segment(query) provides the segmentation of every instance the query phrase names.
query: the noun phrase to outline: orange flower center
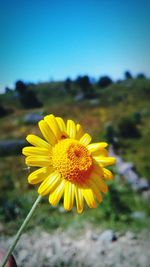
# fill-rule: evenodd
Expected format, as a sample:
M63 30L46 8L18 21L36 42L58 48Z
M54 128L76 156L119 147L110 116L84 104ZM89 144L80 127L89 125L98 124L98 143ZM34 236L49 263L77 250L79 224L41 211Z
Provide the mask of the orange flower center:
M93 162L90 153L84 145L80 144L77 140L69 139L64 139L54 146L52 154L52 160L54 169L60 172L63 178L64 178L72 182L83 185L86 182L90 175L93 168Z

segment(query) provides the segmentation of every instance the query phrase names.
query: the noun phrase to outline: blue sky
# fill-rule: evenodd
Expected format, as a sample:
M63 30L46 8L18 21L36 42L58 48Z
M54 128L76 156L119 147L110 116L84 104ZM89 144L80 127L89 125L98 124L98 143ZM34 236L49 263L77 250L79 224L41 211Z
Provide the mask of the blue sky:
M36 82L38 81L59 80L69 77L74 78L80 74L88 74L97 78L105 74L110 75L113 79L122 78L124 71L129 69L135 75L140 72L143 72L150 77L150 1L146 0L128 0L124 1L114 0L78 0L74 1L68 0L29 0L0 0L0 34L1 38L0 45L0 90L6 86L13 86L14 82L19 79Z

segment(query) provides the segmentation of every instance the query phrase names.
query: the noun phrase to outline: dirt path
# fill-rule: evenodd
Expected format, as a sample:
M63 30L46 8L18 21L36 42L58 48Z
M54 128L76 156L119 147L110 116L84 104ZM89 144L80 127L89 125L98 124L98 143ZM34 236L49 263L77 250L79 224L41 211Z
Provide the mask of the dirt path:
M87 229L86 231L78 233L57 231L51 234L45 232L37 231L33 233L28 233L23 235L15 251L15 257L19 267L84 267L150 267L150 233L146 232L142 232L138 236L131 232L128 232L123 235L115 234L110 229L103 232ZM6 248L12 242L12 238L5 239L1 237L0 240L0 245Z

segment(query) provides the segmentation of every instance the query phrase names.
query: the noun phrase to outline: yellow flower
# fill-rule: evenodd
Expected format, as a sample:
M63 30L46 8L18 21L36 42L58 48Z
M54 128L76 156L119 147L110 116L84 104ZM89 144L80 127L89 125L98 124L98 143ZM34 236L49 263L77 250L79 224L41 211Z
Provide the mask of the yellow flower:
M38 193L42 196L49 194L49 201L53 206L57 205L64 193L64 210L71 210L74 203L74 199L76 200L77 212L82 213L84 205L84 199L90 208L96 208L96 200L100 203L102 200L102 193L105 193L109 190L104 180L110 180L113 176L111 172L105 167L115 163L115 158L109 157L106 148L108 143L102 142L90 144L91 140L91 136L87 133L84 133L80 124L76 124L71 120L67 120L66 125L61 117L55 117L53 114L45 116L43 120L39 121L39 127L45 139L44 140L37 136L32 134L27 136L27 140L32 146L23 148L23 153L26 157L26 164L29 166L41 167L34 171L29 175L28 180L30 184L36 184L41 183L38 189Z

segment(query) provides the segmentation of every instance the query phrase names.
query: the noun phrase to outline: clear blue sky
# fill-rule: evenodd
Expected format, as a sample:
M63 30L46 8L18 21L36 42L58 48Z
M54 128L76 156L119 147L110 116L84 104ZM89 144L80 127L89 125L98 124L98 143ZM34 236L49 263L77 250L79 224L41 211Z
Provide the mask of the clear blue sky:
M0 44L0 89L6 86L13 86L14 82L19 79L26 81L47 81L53 78L54 80L61 79L68 77L74 78L80 74L88 74L97 77L106 74L110 75L114 79L121 78L125 70L130 70L134 75L139 72L143 72L150 77L150 0L102 0L77 0L73 1L69 0L0 0L0 35L1 39Z

